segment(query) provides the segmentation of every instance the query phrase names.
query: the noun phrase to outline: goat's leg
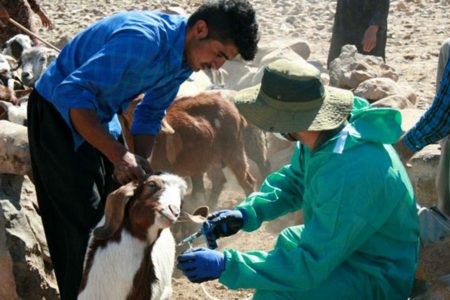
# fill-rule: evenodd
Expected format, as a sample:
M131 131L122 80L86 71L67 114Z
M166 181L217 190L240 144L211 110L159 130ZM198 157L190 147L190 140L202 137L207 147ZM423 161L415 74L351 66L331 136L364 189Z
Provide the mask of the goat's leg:
M199 175L201 176L191 176L192 187L191 198L193 202L200 205L205 203L206 195L203 179L203 175ZM197 207L193 207L194 209Z
M261 184L264 179L270 172L270 162L267 155L268 150L267 139L266 134L255 126L250 124L247 124L243 131L244 137L244 141L245 151L248 159L252 160L256 165L259 170L260 175L258 179L258 184Z
M210 194L208 198L208 206L213 209L217 207L219 198L220 195L226 182L226 178L223 172L222 167L220 163L213 163L209 168L207 171L207 174L210 179L212 183L212 188Z
M248 195L255 191L256 191L256 180L250 172L249 167L246 156L242 148L241 151L237 152L233 158L228 160L227 165L232 171L240 185L243 189L246 195Z

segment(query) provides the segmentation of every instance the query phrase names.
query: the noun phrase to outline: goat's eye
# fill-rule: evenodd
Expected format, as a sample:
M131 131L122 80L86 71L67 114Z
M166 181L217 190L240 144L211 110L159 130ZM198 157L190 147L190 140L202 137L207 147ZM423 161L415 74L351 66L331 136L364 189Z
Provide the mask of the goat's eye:
M41 57L39 60L40 63L45 63L46 59L45 57Z
M153 190L158 188L158 187L155 181L151 181L148 183L148 187Z

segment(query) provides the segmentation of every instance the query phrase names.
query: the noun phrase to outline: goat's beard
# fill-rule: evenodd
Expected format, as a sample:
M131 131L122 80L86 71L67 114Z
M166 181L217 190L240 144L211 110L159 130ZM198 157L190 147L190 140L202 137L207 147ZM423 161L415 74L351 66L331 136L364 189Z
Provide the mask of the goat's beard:
M177 218L169 213L164 213L158 212L155 220L155 224L157 227L162 229L167 228L171 226L176 222Z

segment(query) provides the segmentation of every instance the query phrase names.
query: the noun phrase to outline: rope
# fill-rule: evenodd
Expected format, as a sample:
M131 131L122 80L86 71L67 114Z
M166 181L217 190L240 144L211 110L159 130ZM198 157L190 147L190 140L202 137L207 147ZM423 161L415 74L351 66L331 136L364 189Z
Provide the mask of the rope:
M213 296L207 291L205 286L204 283L200 283L201 288L204 293L208 299L213 300L220 300L220 299ZM190 242L188 242L189 248L192 249L193 247L192 248L192 243Z
M201 288L205 295L209 300L222 300L218 298L211 295L207 290L204 284L205 283L200 283ZM189 248L192 249L193 247L191 242L188 242ZM249 297L241 300L251 300L252 298L252 296Z
M49 47L53 49L58 52L60 52L60 49L46 41L40 37L36 34L31 31L13 19L9 17L8 21L15 26L19 28L28 34L34 37Z

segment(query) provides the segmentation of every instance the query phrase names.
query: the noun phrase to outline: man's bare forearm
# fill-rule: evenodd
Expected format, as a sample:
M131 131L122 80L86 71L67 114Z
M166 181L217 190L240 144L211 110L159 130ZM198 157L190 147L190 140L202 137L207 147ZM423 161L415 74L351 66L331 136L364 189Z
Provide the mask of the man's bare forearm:
M97 149L107 157L114 164L120 160L128 150L124 146L113 138L102 125L97 115L93 110L85 109L70 109L70 117L74 127L77 131L86 141Z
M135 154L139 155L147 159L149 159L150 156L152 152L153 146L155 140L155 136L151 135L138 135L133 137L134 141L134 150Z

